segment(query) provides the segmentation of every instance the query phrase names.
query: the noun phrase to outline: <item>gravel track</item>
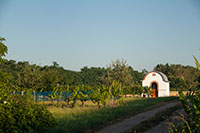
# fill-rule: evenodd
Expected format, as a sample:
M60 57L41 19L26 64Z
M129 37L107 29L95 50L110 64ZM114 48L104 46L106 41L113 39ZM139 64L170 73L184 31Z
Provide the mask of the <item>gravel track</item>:
M149 119L153 117L158 113L164 111L169 108L173 107L181 103L178 101L172 101L174 102L169 102L169 103L153 109L136 115L126 119L124 121L116 123L117 124L110 125L96 132L99 133L124 133L130 130L135 126L136 126L141 123L141 122ZM159 128L162 129L162 128L163 127ZM161 130L160 132L162 132Z

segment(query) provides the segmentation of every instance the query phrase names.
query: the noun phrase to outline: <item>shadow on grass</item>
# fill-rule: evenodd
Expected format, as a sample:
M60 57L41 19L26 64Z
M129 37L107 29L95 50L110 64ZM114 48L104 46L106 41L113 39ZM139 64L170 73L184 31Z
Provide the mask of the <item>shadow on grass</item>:
M95 109L82 111L81 112L71 113L55 114L55 116L58 122L58 126L57 126L52 129L50 129L46 132L61 132L65 133L70 132L68 133L79 132L94 132L106 126L123 120L129 117L153 108L158 107L170 101L178 99L177 97L164 97L162 98L146 98L136 99L132 101L128 101L126 104L115 107L106 107L96 110Z

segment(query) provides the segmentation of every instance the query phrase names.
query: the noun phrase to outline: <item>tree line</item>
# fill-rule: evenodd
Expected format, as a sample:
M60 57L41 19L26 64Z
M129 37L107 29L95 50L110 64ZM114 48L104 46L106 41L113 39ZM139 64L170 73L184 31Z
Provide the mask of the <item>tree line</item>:
M53 64L49 66L41 66L34 64L30 64L30 63L26 61L22 62L21 61L17 62L14 60L5 60L7 61L1 63L0 66L0 71L5 72L9 74L10 86L16 86L23 89L34 89L38 91L51 91L56 87L62 85L66 85L73 86L80 85L97 86L102 83L105 84L109 84L114 77L119 83L128 86L126 85L136 84L141 85L141 81L146 73L146 71L139 72L135 70L131 67L127 65L123 66L125 63L125 61L121 61L119 60L112 64L115 65L112 69L111 66L107 68L102 67L94 67L88 68L87 66L83 67L79 72L75 71L67 70L60 66L57 62L53 62Z
M53 62L53 64L49 66L40 66L35 64L31 64L27 61L21 62L22 61L17 62L14 60L5 60L4 58L5 62L0 63L0 69L2 73L8 73L7 77L10 81L10 86L16 86L23 89L34 89L38 91L52 91L56 86L63 85L67 85L74 86L78 85L97 86L100 84L110 84L112 78L110 77L115 77L115 80L119 82L122 86L122 82L125 86L136 85L141 85L141 82L147 73L146 69L139 73L136 69L135 71L131 66L122 66L126 62L118 60L111 64L108 68L100 67L94 67L88 68L87 66L83 67L79 72L75 71L67 70L60 66L57 62ZM163 65L164 64L160 64L154 67L154 71L160 71L167 75L168 79L169 78L171 90L177 90L182 89L187 90L190 88L195 88L200 81L200 72L195 68L191 66L185 66L178 64L170 64L172 65L167 64ZM119 75L123 68L127 68L123 70L127 77L123 77L123 74Z
M168 63L164 65L163 64L159 64L156 66L154 68L155 71L159 71L165 73L168 78L170 82L170 89L173 90L189 90L191 88L195 88L199 85L200 81L200 72L197 68L190 66L184 66L180 64L171 64L169 65Z

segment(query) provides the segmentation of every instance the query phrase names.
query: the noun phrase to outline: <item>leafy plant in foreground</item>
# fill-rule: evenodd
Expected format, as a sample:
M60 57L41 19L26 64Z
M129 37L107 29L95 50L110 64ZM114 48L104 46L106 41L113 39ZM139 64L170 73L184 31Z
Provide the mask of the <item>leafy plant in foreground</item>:
M174 126L170 128L170 132L188 132L190 133L195 132L196 133L200 132L200 91L198 87L196 88L190 89L190 92L187 93L186 96L184 95L182 91L179 91L179 98L182 103L182 105L187 115L185 116L181 114L180 116L179 116L174 117L182 121L183 123L178 127L176 127L173 123L172 126ZM197 68L200 70L200 65L197 59L194 57Z
M56 121L51 113L43 106L33 103L31 98L29 96L25 95L21 96L22 95L12 95L8 98L10 99L5 99L4 103L1 103L0 108L0 132L28 132L36 130L43 130L56 125Z

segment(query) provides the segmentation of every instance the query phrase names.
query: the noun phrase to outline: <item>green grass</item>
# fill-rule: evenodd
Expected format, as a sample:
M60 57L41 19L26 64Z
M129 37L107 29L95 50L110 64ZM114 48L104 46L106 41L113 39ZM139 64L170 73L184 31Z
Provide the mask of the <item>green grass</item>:
M54 116L58 121L58 125L54 128L49 130L48 132L71 132L69 133L76 132L93 132L105 126L122 120L130 116L132 116L149 109L155 107L162 105L168 102L179 98L175 97L165 97L163 98L148 98L150 99L144 98L129 98L125 99L125 104L123 105L118 106L114 107L106 107L99 109L97 109L96 105L95 105L91 103L87 103L85 108L82 108L78 106L72 109L68 108L61 108L49 107L49 111L53 112Z

